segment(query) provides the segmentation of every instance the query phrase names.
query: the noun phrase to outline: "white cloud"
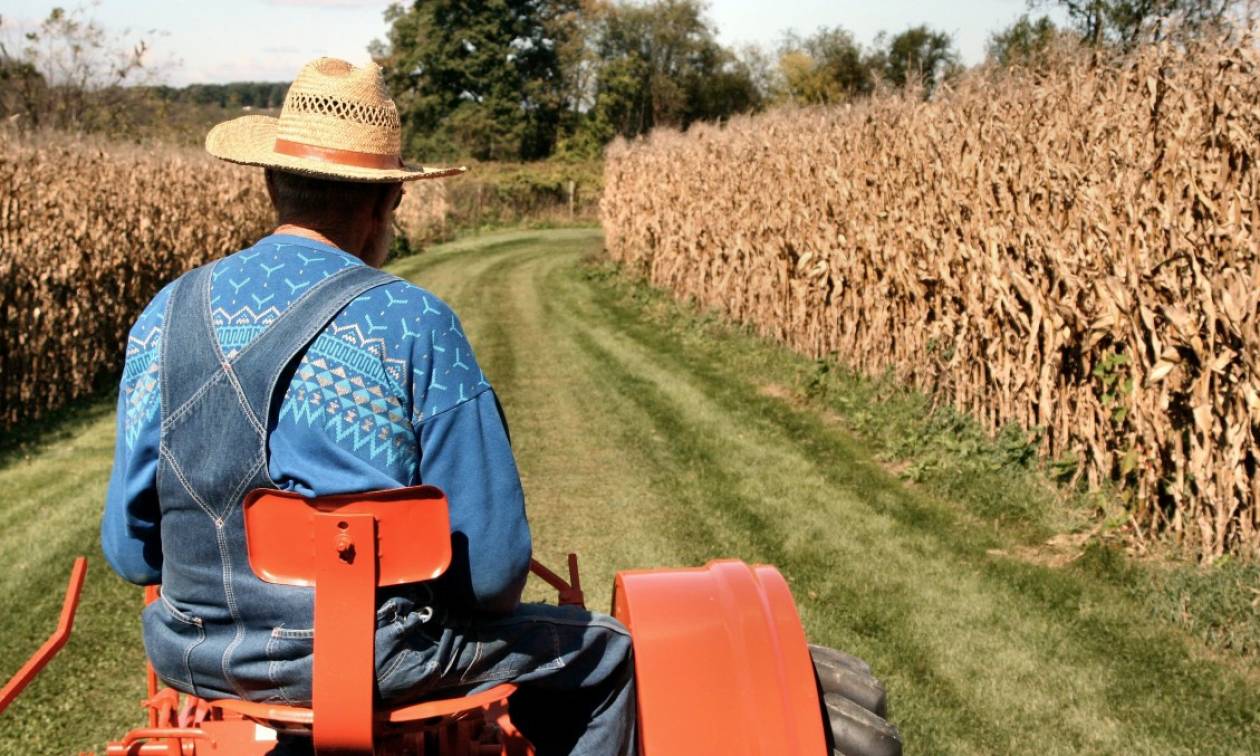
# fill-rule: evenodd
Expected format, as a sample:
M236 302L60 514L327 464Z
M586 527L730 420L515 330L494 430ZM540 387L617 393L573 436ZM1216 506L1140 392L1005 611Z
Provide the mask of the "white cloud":
M218 60L184 61L185 65L171 71L170 82L176 86L193 83L245 81L292 81L304 64L324 55L343 58L356 65L365 65L371 58L364 52L353 54L295 48L287 48L282 52L265 51L263 55L240 55Z

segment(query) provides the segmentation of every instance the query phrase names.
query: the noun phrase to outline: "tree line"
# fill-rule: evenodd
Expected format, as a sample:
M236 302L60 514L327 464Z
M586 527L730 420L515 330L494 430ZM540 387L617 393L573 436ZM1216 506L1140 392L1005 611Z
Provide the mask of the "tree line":
M49 127L74 131L102 131L120 128L122 122L128 120L137 92L130 84L144 81L148 46L143 40L126 44L113 38L81 9L72 12L56 6L39 26L24 33L16 40L0 35L0 115L6 122L29 128ZM0 32L10 32L9 28L0 16Z
M661 125L684 129L697 120L719 120L783 103L836 104L867 95L879 88L916 88L926 96L963 69L957 49L949 34L920 24L862 45L843 27L822 27L807 35L787 31L773 48L732 49L720 44L702 0L419 0L388 9L389 35L371 48L386 72L405 124L407 152L427 158L536 159L554 155L592 158L614 137L635 137ZM1170 32L1172 26L1192 33L1225 21L1241 4L1235 0L1030 0L1030 12L990 38L987 58L998 64L1036 64L1056 43L1125 48ZM1060 27L1044 12L1056 7L1068 23Z
M107 132L129 136L142 129L146 121L188 114L172 112L172 106L188 105L200 107L278 109L283 101L289 82L236 82L224 84L194 84L178 88L154 83L163 71L149 59L150 46L144 39L130 40L108 33L82 6L69 10L56 6L37 26L18 35L0 18L0 116L18 125L33 128L49 127L68 131Z
M186 103L198 105L212 105L225 108L276 109L281 107L290 82L231 82L223 84L192 84L181 87L162 85L151 87L150 92L162 101L176 103Z
M683 128L698 120L720 120L734 114L760 110L781 101L831 102L872 90L880 79L901 87L914 77L931 85L961 68L950 36L922 25L879 38L869 48L860 46L846 30L822 28L808 38L788 32L774 52L752 47L735 50L721 44L700 0L492 0L476 3L459 0L418 0L407 5L395 4L387 11L388 37L372 45L373 54L385 69L405 123L408 149L412 154L443 158L466 155L482 159L535 159L554 155L593 157L615 136L633 137L659 126Z
M821 27L806 35L787 30L772 47L721 45L703 0L417 0L388 7L386 36L369 49L384 69L403 121L406 154L421 159L532 160L553 157L594 159L617 136L632 138L660 126L684 129L696 121L716 121L782 104L840 104L883 88L911 88L927 97L964 69L951 35L921 24L862 43L841 26ZM288 85L284 82L242 82L174 87L153 85L145 41L120 45L84 13L54 8L47 19L10 49L0 37L0 117L24 125L129 134L163 118L183 119L183 131L198 131L189 108L279 108ZM1029 0L1029 13L990 37L986 58L996 65L1040 65L1055 45L1121 50L1176 34L1196 34L1242 16L1241 0ZM1067 23L1058 26L1045 12L1054 8Z

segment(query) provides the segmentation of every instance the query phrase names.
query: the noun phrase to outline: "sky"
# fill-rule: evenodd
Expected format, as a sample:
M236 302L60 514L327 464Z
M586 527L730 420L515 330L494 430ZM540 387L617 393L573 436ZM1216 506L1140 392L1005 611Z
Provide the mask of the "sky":
M385 37L384 12L391 0L101 0L85 3L74 0L0 0L0 40L11 45L22 31L34 27L56 4L72 8L81 5L112 34L132 42L143 38L151 44L152 60L163 82L176 85L236 81L289 81L305 61L325 54L359 63L367 59L366 47L372 40ZM840 26L852 32L860 43L869 44L880 30L894 33L922 22L951 34L967 65L983 60L985 43L991 33L1006 26L1028 9L1024 0L709 0L709 18L718 30L719 41L729 45L756 44L773 45L786 29L809 33L821 26Z

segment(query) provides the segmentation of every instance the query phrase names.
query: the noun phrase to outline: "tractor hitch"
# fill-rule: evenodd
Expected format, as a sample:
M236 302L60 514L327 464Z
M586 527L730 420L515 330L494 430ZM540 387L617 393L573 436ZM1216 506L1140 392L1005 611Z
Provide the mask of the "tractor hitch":
M70 636L87 568L87 561L85 557L77 557L74 561L57 628L45 642L5 685L0 691L0 714L4 711L9 705L65 645Z
M585 608L584 595L581 587L576 554L570 553L568 557L568 563L569 581L567 582L535 559L531 558L530 569L532 573L557 590L559 605L571 605Z

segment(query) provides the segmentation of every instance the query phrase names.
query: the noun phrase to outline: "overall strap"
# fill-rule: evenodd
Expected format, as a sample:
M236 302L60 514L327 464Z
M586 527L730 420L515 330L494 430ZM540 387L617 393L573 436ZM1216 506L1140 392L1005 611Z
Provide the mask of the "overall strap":
M283 314L229 361L229 370L239 383L242 393L259 424L265 427L276 386L283 371L305 347L317 337L341 310L360 295L373 288L399 280L396 276L365 265L349 267L331 275L311 288L305 295L289 306Z
M164 320L162 350L164 367L175 364L166 354L177 359L180 370L163 369L160 374L163 385L163 427L180 414L209 387L226 377L235 386L255 430L263 434L277 381L284 369L303 348L312 341L343 308L366 290L398 280L395 276L364 265L349 267L327 277L309 290L230 360L224 356L213 326L210 304L215 263L189 271L178 283L172 293Z
M162 424L165 429L171 419L182 412L189 401L203 392L209 379L220 371L222 361L210 315L210 288L215 262L193 269L177 281L168 300L162 323L160 370ZM178 363L179 370L172 369Z

